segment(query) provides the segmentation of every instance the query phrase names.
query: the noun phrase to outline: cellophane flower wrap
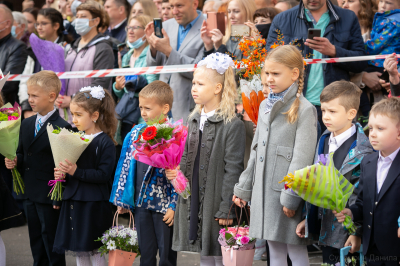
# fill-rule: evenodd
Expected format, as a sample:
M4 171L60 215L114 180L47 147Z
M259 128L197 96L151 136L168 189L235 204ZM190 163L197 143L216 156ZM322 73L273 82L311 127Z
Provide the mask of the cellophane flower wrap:
M16 153L18 145L21 122L21 110L20 106L16 102L13 106L9 103L0 108L0 153L8 159L12 160L16 157ZM25 186L21 176L16 167L10 171L12 171L13 183L13 189L17 195L24 192Z
M75 164L83 152L88 146L92 142L93 137L89 136L86 139L82 133L72 132L64 128L60 129L61 128L54 129L52 125L48 123L47 130L54 161L56 168L59 164L61 162L65 163L66 159L72 163ZM62 201L62 182L66 182L63 180L51 180L48 185L53 187L52 188L49 194L52 200Z
M353 185L335 168L333 160L333 153L331 153L328 160L327 155L321 155L317 163L311 166L306 167L289 174L279 183L285 182L285 189L290 189L303 199L308 202L316 206L340 212L345 209L348 199L352 194L354 189ZM345 220L343 224L350 234L354 234L357 229L350 217L346 215Z
M226 227L221 229L219 233L218 241L222 247L227 247L232 248L235 250L249 250L254 248L255 247L256 239L254 238L249 237L249 226L241 225L243 226Z
M137 141L133 144L136 150L134 152L134 158L139 161L157 168L171 169L175 169L179 166L184 150L188 131L186 126L183 125L182 120L180 120L174 123L167 119L156 119L156 121L148 122L148 126L141 133ZM190 195L190 187L188 179L184 176L182 172L178 170L177 173L177 177L170 182L174 187L176 192L184 198L187 199Z

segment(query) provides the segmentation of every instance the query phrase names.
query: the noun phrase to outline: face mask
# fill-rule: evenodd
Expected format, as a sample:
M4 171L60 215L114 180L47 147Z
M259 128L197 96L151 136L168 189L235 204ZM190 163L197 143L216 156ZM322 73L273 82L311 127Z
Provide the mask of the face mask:
M269 31L271 24L271 23L267 24L263 24L255 25L258 30L261 34L263 39L267 39Z
M144 35L142 38L140 38L132 43L131 44L128 40L126 41L127 45L131 48L129 49L137 49L141 47L145 42L145 40L143 40Z
M71 7L71 11L73 14L73 16L76 16L77 11L77 7L81 4L83 3L77 0L76 0L72 3Z
M17 35L15 31L16 29L17 28L13 25L11 29L11 33L13 37L17 37L15 36Z
M72 24L74 26L76 33L82 36L86 35L94 26L92 27L89 26L89 22L92 21L86 18L78 18L74 20Z

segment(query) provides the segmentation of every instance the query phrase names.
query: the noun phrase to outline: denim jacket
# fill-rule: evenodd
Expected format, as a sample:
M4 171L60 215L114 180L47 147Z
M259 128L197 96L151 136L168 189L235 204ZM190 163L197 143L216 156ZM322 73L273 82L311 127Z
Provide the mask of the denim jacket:
M346 229L337 220L330 209L318 208L308 202L306 205L307 214L306 219L306 237L318 239L320 245L330 246L339 249L343 247L349 235ZM360 175L360 165L363 158L374 151L367 137L364 133L362 126L357 122L356 127L357 130L355 134L357 134L356 141L354 141L340 169L338 169L341 174L354 185L355 188L347 203L347 207L354 204L358 193L358 186ZM325 138L329 137L330 133L327 129L322 135L317 146L315 161L317 161L318 156L324 152L324 146ZM321 230L317 236L308 232L316 228L308 228L320 222L321 224ZM363 227L359 226L356 235L361 236ZM314 210L314 216L312 213ZM315 221L317 219L320 221Z
M133 156L135 149L132 142L138 139L139 133L146 125L140 124L135 126L127 136L124 141L120 157L118 163L110 198L110 202L117 206L134 211L135 206L140 207L157 212L165 213L169 208L175 211L178 195L172 185L167 179L165 175L164 169L149 166L145 175L137 203L134 203L136 170L137 162Z

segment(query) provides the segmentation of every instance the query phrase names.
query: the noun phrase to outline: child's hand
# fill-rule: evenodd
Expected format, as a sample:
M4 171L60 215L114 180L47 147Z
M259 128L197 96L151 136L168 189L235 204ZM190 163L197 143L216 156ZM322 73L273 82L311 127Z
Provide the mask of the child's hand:
M300 238L304 238L305 236L305 225L306 219L303 220L303 221L298 224L296 229L296 233Z
M62 207L54 205L53 204L53 209L58 210Z
M398 230L398 238L400 238L400 227Z
M233 196L232 200L238 207L242 207L246 206L247 202L239 198L234 195Z
M215 218L216 221L219 221L219 225L224 226L228 226L233 224L233 219L223 219Z
M54 174L55 180L64 180L65 178L65 174L61 171L62 170L58 168L54 168L54 172L55 170Z
M351 235L346 242L344 246L351 246L350 253L354 253L359 251L361 246L361 238L357 236Z
M343 223L345 219L345 215L347 215L351 217L352 220L353 218L353 216L351 210L347 208L344 209L344 210L338 213L335 211L333 211L333 213L337 219L339 223Z
M118 213L121 214L127 213L130 211L128 210L123 208L119 206L117 208Z
M64 163L60 162L59 166L59 170L65 173L67 173L72 176L73 176L77 168L77 165L75 164L73 164L66 159L65 160L66 163Z
M384 67L389 74L389 78L391 83L396 85L397 84L399 83L399 79L397 67L398 62L397 61L397 57L395 53L394 53L389 56L387 56L384 62Z
M295 211L293 210L291 210L285 207L283 207L283 211L285 215L289 218L291 218L295 215Z
M163 220L168 226L172 226L174 222L174 213L176 212L171 209L168 209L166 213L163 218Z
M180 170L180 166L177 167L177 168L173 170L171 169L165 169L165 174L168 180L170 180L170 181L175 179L177 176L177 170Z
M11 170L15 168L17 164L17 157L15 157L14 160L11 160L7 158L5 158L5 164L7 169Z

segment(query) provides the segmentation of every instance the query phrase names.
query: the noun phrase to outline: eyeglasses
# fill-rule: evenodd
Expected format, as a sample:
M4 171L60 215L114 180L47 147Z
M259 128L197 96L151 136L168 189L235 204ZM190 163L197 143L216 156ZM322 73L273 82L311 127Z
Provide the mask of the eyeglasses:
M132 26L134 27L125 27L126 31L129 32L127 31L132 31L140 29L144 29L144 27L136 26Z
M49 24L51 23L48 22L44 22L40 23L35 23L34 26L36 29L40 26L40 27L44 27Z

